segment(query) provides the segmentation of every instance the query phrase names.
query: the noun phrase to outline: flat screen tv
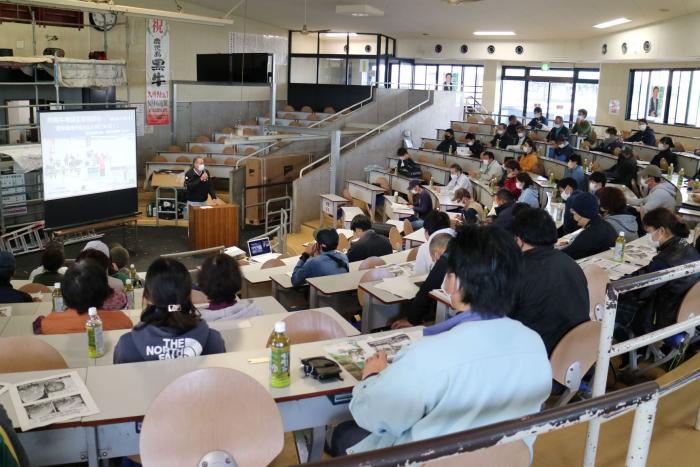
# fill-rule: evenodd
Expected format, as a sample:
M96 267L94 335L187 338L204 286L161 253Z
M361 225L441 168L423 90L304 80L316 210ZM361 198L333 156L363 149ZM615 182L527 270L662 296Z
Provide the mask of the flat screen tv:
M269 54L265 53L238 53L236 54L197 54L197 81L202 82L258 83L268 83L268 64Z

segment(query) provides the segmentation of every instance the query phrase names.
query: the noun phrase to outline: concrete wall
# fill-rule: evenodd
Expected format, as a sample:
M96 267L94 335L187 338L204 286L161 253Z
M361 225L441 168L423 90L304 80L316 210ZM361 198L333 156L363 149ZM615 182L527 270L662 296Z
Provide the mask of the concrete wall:
M405 130L410 130L416 140L423 135L433 134L435 129L447 127L451 120L461 118L463 109L457 93L447 92L438 92L433 94L433 102L422 110L409 116L404 120L390 127L385 131L366 140L355 148L346 150L341 155L337 172L336 186L339 194L345 186L345 180L352 179L366 180L365 167L372 164L384 165L386 156L394 153L402 143L402 135ZM295 180L293 186L294 209L293 222L293 230L298 231L302 223L319 216L319 194L328 193L330 184L329 164L324 164L305 174L303 178ZM393 97L400 102L413 102L418 94L397 93Z

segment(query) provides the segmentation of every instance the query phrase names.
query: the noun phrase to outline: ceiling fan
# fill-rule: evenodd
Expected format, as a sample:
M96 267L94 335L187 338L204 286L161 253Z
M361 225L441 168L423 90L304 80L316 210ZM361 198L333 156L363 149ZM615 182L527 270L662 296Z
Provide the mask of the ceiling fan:
M330 29L314 30L309 30L307 26L307 0L304 0L304 23L301 30L301 34L303 35L307 35L310 33L325 33L330 32Z

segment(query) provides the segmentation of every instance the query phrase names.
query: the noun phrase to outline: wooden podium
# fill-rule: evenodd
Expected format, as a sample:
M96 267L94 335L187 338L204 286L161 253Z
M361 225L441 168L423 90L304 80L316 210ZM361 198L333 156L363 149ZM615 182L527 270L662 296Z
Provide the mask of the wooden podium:
M223 246L228 247L238 245L239 239L239 205L235 204L222 204L224 205L197 207L189 206L189 242L190 250L197 250L219 246Z

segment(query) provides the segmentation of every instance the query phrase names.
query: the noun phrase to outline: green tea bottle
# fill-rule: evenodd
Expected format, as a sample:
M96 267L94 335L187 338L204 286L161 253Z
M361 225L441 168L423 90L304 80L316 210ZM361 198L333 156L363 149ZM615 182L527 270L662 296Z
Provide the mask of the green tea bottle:
M270 345L270 386L277 388L288 387L290 384L290 342L286 332L286 325L282 320L275 323L274 331Z

